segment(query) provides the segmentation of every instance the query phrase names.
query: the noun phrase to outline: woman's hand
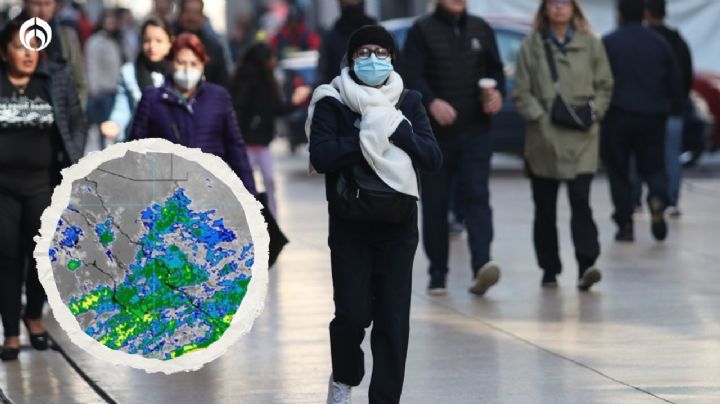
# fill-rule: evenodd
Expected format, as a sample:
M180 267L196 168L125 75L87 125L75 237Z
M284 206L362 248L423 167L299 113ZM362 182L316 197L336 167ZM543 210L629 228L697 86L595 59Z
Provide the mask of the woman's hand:
M435 120L442 126L447 126L453 124L457 118L457 112L450 104L443 100L437 98L432 101L429 107L430 113Z
M119 136L120 132L120 127L115 122L111 121L104 121L100 126L100 130L103 135L111 139L115 139Z
M294 90L291 101L294 106L299 106L305 103L312 94L312 88L309 86L300 86Z
M501 94L498 90L494 89L490 89L486 90L487 91L486 100L483 104L483 109L486 114L493 115L497 114L502 108L503 99Z

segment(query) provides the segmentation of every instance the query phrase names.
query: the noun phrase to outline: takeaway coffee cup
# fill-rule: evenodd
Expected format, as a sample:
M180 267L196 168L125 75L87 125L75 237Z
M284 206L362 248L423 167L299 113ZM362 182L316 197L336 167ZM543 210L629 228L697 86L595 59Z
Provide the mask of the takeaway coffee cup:
M487 103L489 100L489 91L497 88L497 80L490 78L484 78L479 80L478 85L480 87L482 95L482 99L483 103Z

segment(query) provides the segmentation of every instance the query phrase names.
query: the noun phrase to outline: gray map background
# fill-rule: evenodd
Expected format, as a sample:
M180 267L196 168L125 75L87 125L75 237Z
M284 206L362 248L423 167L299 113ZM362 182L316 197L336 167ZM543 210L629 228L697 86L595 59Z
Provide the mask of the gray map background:
M73 183L70 205L81 214L66 209L62 216L62 221L81 227L83 234L75 255L83 261L83 265L74 272L67 271L67 261L60 253L53 267L53 272L61 298L67 305L73 296L78 296L103 285L111 287L121 282L129 265L135 261L137 242L145 231L140 219L141 211L155 203L162 203L181 186L192 202L189 207L195 211L217 210L213 218L223 218L226 229L234 231L238 238L230 247L238 251L246 244L251 242L250 232L242 206L228 186L198 164L168 153L140 153L128 151L124 157L103 163L88 176ZM105 250L95 232L96 224L103 223L109 216L114 224L115 240L111 247L116 262L111 263L105 255ZM84 329L92 324L92 314L88 313L78 318L80 326ZM57 245L62 236L56 232L52 245Z

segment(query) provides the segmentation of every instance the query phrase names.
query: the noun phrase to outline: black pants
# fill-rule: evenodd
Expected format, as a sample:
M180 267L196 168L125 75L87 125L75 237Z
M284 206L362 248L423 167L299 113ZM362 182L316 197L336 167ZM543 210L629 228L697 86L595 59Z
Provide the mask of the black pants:
M426 253L430 262L430 274L444 274L448 273L449 242L448 215L450 195L453 190L453 179L455 179L457 204L462 207L466 227L468 234L468 242L471 255L471 269L475 272L490 261L490 250L493 237L493 224L489 188L490 161L492 154L491 137L489 133L459 135L446 139L439 139L439 144L443 153L443 166L436 173L422 173L423 240Z
M649 190L648 201L656 200L665 205L668 199L668 184L665 161L665 136L667 116L659 115L647 115L632 113L613 108L608 113L603 122L601 133L601 156L606 168L610 184L611 194L615 210L613 218L617 225L621 227L632 222L632 216L634 208L633 189L630 177L630 165L631 159L634 155L641 180L646 182Z
M330 324L330 336L333 374L335 381L353 386L359 385L364 375L364 355L360 345L364 338L366 328L373 324L371 343L373 359L373 368L368 400L372 404L399 402L403 386L409 334L409 321L412 269L418 242L417 215L414 219L406 223L397 225L380 225L348 223L330 216L329 247L330 245L335 308L335 317Z
M0 174L0 309L5 337L18 336L21 310L21 296L23 284L25 285L26 299L25 318L38 319L42 317L42 311L45 300L45 292L38 279L37 268L33 255L35 244L33 237L39 232L41 215L50 203L52 192L50 185L50 174L42 172L17 172Z
M559 252L558 232L556 224L557 220L557 197L561 181L555 179L541 178L531 174L531 183L535 207L534 230L534 242L538 263L541 269L546 272L558 274L563 270ZM597 227L594 221L590 204L590 193L593 174L580 175L572 180L566 181L571 211L571 232L580 274L595 264L600 252Z

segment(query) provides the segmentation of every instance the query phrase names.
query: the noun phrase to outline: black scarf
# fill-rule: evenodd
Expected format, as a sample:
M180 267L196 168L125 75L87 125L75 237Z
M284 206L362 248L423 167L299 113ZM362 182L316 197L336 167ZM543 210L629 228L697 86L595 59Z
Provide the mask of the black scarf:
M154 72L159 73L165 76L169 70L166 61L154 62L150 61L142 52L135 62L136 72L136 79L141 90L145 89L145 88L154 86L151 74Z

